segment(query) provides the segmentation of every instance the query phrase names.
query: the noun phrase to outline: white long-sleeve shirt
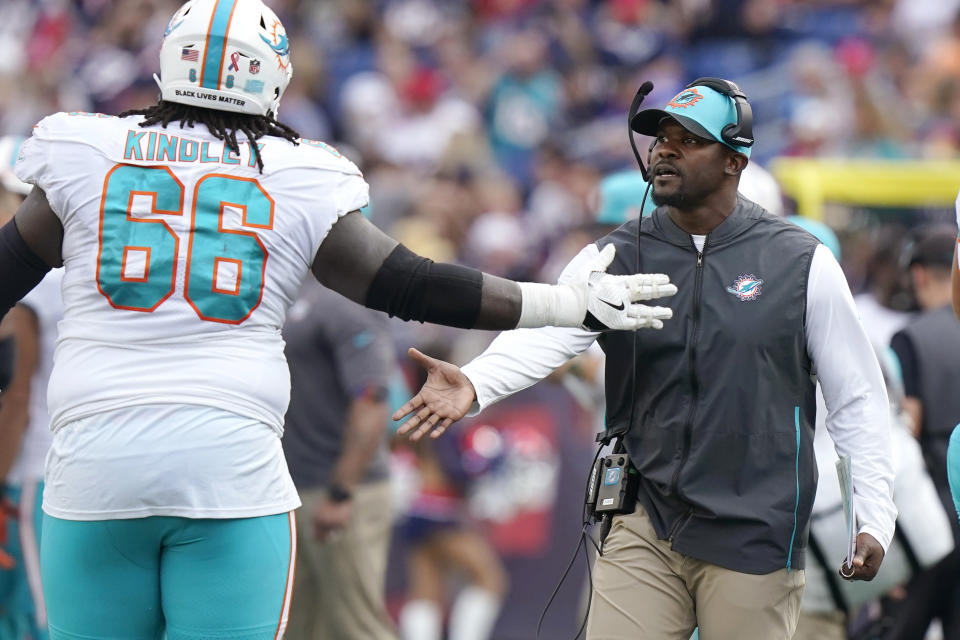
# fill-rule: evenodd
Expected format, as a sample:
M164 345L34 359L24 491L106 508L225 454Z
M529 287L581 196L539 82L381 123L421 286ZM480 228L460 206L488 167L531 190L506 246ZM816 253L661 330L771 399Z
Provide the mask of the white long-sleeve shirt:
M897 511L892 498L894 480L887 394L875 353L858 317L851 293L839 263L825 246L819 245L815 251L808 276L806 330L807 349L820 383L827 408L826 427L840 456L849 455L853 461L853 484L860 532L870 533L886 550L893 536ZM509 395L533 385L570 359L587 349L598 337L598 333L576 329L546 327L538 329L520 329L501 333L486 351L461 369L475 387L477 398L471 416ZM589 244L569 263L559 278L562 283L578 270L578 266L598 253L597 245ZM693 236L695 243L702 247L702 237ZM669 305L669 298L660 303Z

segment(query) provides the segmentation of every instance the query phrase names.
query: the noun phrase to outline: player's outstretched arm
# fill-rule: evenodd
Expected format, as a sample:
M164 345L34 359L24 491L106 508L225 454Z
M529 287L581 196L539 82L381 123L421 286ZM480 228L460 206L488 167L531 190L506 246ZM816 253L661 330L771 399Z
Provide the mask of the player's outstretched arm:
M594 331L660 328L672 314L670 308L645 306L642 301L674 295L677 289L664 274L609 275L604 272L614 258L614 247L610 244L593 259L586 262L569 282L557 285L518 283L457 265L435 262L415 254L379 230L358 212L351 212L336 222L318 250L312 270L320 282L354 301L403 319L437 323L456 327L500 330L527 327L553 326L586 328Z
M61 223L51 208L43 191L35 187L17 210L14 218L0 229L0 287L0 319L4 316L10 308L38 284L50 269L62 265L61 250L63 231Z
M410 439L415 441L429 433L432 438L437 438L453 423L466 415L476 398L475 390L469 379L453 364L430 357L411 347L408 352L412 359L425 368L427 372L427 378L420 391L393 414L393 420L400 420L407 416L411 416L398 429L398 435L409 435Z

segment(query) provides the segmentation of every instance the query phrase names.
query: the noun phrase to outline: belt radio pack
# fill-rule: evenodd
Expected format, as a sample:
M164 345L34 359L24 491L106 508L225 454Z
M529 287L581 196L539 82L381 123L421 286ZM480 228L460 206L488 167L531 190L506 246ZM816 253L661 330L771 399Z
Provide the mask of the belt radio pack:
M625 451L604 456L595 462L588 486L586 500L588 510L594 514L595 519L600 519L606 515L632 513L635 507L639 476Z

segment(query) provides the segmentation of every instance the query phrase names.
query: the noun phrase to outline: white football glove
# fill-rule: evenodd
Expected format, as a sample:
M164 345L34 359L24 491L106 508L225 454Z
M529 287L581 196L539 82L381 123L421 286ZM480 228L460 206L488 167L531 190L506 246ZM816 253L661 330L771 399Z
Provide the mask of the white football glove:
M595 330L631 330L643 328L659 329L663 327L663 321L672 317L672 310L665 307L655 307L639 304L640 301L675 295L677 291L676 285L670 284L667 274L649 274L613 275L604 273L615 257L615 246L609 243L598 255L596 259L585 265L572 284L581 285L584 275L587 283L586 311L580 327Z
M520 283L523 295L521 318L518 327L533 327L549 325L575 327L593 331L618 330L632 330L644 328L661 329L664 321L672 317L672 310L665 307L655 307L639 304L639 301L675 295L677 290L665 274L610 275L604 272L615 256L615 247L610 243L594 258L583 265L570 281L557 285L546 285L531 283Z

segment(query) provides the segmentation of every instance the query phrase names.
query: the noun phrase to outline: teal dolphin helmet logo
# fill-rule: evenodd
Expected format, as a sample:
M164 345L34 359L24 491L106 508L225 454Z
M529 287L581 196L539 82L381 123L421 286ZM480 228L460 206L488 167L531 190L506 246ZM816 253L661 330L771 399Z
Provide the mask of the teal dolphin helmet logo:
M183 24L183 19L177 20L175 15L174 17L167 26L163 35L164 40L171 33L181 25Z
M278 42L273 42L268 38L260 34L261 39L279 56L287 56L289 53L288 37L284 34L277 37Z

